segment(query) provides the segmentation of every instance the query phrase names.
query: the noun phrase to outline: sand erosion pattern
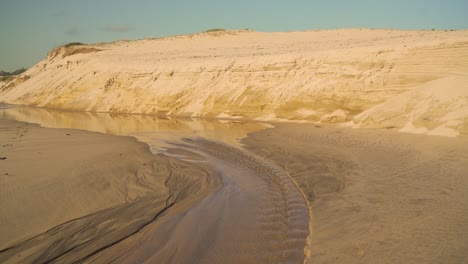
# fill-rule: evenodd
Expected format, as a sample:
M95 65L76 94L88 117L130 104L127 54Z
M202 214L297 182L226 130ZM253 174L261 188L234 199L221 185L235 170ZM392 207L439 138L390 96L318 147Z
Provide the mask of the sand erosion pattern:
M127 186L126 203L66 222L32 238L4 249L0 253L0 260L18 263L52 262L56 263L93 262L106 263L112 261L162 261L166 263L189 263L195 261L202 263L210 263L222 261L226 263L261 263L265 262L286 263L301 263L305 256L304 249L308 231L308 209L301 194L286 173L278 166L260 157L222 143L197 138L187 139L174 147L185 149L185 153L195 153L205 156L207 162L215 168L216 173L198 161L193 164L163 155L157 155L153 163L141 167L134 178ZM180 230L198 231L190 243L180 242L187 239L187 232L181 237ZM222 184L218 181L216 174L219 174Z

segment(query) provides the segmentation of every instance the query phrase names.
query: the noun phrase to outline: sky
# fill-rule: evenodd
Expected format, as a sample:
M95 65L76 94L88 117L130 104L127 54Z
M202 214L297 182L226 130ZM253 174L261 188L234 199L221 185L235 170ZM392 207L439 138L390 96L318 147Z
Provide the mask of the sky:
M468 0L322 0L229 0L175 0L169 1L149 0L0 0L0 70L12 71L22 67L30 67L43 59L52 48L71 42L95 43L123 39L127 40L193 33L213 28L238 29L249 29L259 31L294 31L318 29L351 28L435 29L468 29Z

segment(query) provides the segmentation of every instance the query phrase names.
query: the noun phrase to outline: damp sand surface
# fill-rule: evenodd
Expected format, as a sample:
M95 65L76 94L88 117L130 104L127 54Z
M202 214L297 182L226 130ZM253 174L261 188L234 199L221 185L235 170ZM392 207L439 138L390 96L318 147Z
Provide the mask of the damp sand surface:
M107 135L79 130L42 128L36 125L0 119L0 152L2 157L0 171L1 217L0 263L41 263L48 262L67 263L85 260L105 248L131 237L156 219L174 205L183 202L189 204L205 196L219 186L219 180L211 169L203 164L192 164L160 154L153 155L146 144L138 142L133 138Z
M468 261L467 246L468 197L465 191L468 186L468 138L461 136L454 138L402 134L395 131L312 126L307 124L266 124L243 122L167 119L143 116L99 114L23 108L0 110L0 115L5 119L41 124L48 127L81 129L120 135L130 135L147 144L149 148L133 139L67 129L48 129L22 123L2 121L2 140L19 132L26 138L28 134L17 129L28 128L62 134L67 140L80 135L95 136L129 143L123 149L142 148L137 160L128 159L115 165L105 159L115 156L99 155L93 162L112 166L129 166L137 169L122 179L105 178L112 183L101 187L119 194L117 186L126 186L127 194L81 205L87 210L34 231L25 225L28 234L9 244L0 254L0 260L14 263L45 262L67 263L77 261L92 263L129 262L170 263L304 263L344 263L463 263ZM62 201L46 198L59 190L71 192L75 189L50 189L48 185L27 208L33 209L44 200L53 205ZM23 188L19 181L9 197L23 197L25 205L29 203L31 189ZM72 154L64 153L45 160L34 172L51 167L55 160ZM38 211L44 218L56 211L49 206ZM66 143L60 141L47 145L50 151ZM90 195L96 186L85 183L93 188L85 190L83 196ZM93 170L81 169L83 173L96 177ZM101 207L92 210L86 207L97 203ZM39 146L37 141L26 141L33 147ZM32 155L32 151L25 151L22 156ZM11 206L11 212L22 211ZM70 180L85 177L74 175ZM66 210L76 210L77 206L71 207ZM9 158L0 162L12 162Z
M9 158L3 161L9 171L8 176L17 175L18 179L3 178L0 185L11 195L2 200L2 222L2 234L10 231L8 239L4 238L0 255L1 262L22 263L51 262L56 263L87 262L91 263L128 262L169 263L302 263L305 257L304 249L309 226L308 209L302 196L287 174L277 165L251 152L229 143L229 138L212 138L234 128L221 122L205 126L205 138L191 134L186 137L173 138L161 145L162 135L167 135L168 130L133 129L128 133L147 143L150 147L130 137L121 137L65 128L67 119L53 111L37 110L37 116L19 109L8 109L2 112L2 144L7 145L4 152ZM17 121L47 124L40 120L49 120L57 130ZM169 126L183 127L183 121L164 120L159 123ZM122 126L117 121L109 123L119 132ZM122 118L124 123L140 122L128 117ZM36 160L37 151L45 157ZM54 214L59 215L56 220L49 217ZM23 219L23 222L13 223L16 219ZM20 163L34 165L20 167ZM242 123L233 126L246 127Z
M348 129L333 127L318 127L302 124L280 124L273 128L254 133L242 141L246 148L276 163L295 179L311 205L311 231L308 263L468 263L468 258L468 152L468 138L464 136L453 138L403 134L388 130Z

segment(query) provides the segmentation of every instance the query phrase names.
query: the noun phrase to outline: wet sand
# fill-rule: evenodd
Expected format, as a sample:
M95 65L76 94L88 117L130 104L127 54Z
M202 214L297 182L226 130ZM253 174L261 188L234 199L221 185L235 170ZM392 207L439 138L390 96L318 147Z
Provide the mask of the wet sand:
M215 173L204 164L192 164L162 155L153 155L146 144L137 142L134 138L114 136L76 130L43 128L36 125L5 120L0 120L0 163L0 211L0 263L34 263L53 262L66 263L81 261L98 252L133 235L157 218L175 204L182 203L190 204L219 187L219 180Z
M3 117L63 127L69 126L91 130L98 124L99 131L118 131L134 135L150 147L129 137L120 137L69 129L48 129L29 124L0 120L2 150L0 164L2 246L0 250L0 262L17 263L48 262L61 263L79 262L94 263L125 262L180 263L303 263L305 257L307 263L463 263L468 261L468 228L468 195L465 190L468 186L468 137L449 138L403 134L388 130L355 130L347 128L320 127L304 124L276 124L268 127L239 122L234 124L206 121L155 120L156 127L144 116L118 118L111 115L85 117L83 113L67 113L41 109L37 111L17 108L3 111ZM165 136L173 134L162 148L158 145ZM247 132L251 134L236 143ZM70 125L69 120L82 120Z
M0 120L0 156L7 158L1 161L0 173L2 194L1 205L2 234L0 244L0 249L5 247L63 222L132 200L139 196L143 192L136 192L132 193L127 190L127 185L131 182L133 175L143 168L143 164L150 164L154 158L144 144L138 143L133 138L123 138L74 130L61 130L41 128L36 125L3 120ZM164 185L159 186L154 184L164 190Z
M275 165L253 154L225 144L199 138L184 140L184 143L176 146L202 154L207 160L221 175L222 187L190 208L178 209L173 210L153 224L148 226L138 234L91 257L87 262L92 263L107 263L115 261L122 263L134 262L165 263L302 263L305 256L304 249L308 232L308 210L302 197L283 170Z
M468 263L468 258L468 173L468 138L464 136L454 139L430 136L410 135L382 130L358 130L295 124L281 124L274 128L254 133L242 141L248 149L277 163L293 177L308 198L312 210L310 256L307 263Z
M305 256L304 248L309 231L308 209L302 196L287 174L278 166L250 152L222 142L195 137L183 139L167 144L172 146L163 154L151 155L146 146L130 138L112 136L76 130L42 128L35 125L2 120L2 142L13 139L15 133L21 133L23 141L10 145L11 149L5 153L18 153L9 157L9 167L12 171L20 166L14 157L25 157L21 162L34 165L36 161L28 148L37 148L46 157L35 167L13 174L22 176L23 181L2 182L2 188L12 189L12 195L2 200L2 214L10 217L11 221L2 226L2 234L10 229L14 219L23 219L16 232L0 251L0 261L19 263L51 262L56 263L84 262L89 263L130 262L177 263L302 263ZM47 221L45 226L31 227L24 222L36 223L36 219L47 219L51 213L65 217L54 221ZM32 178L43 183L45 187L33 190L25 182ZM26 211L38 211L37 215L25 216L16 207L24 205ZM99 196L103 191L119 196L104 199ZM124 178L114 177L121 170L129 172ZM54 209L64 205L69 206L71 212ZM101 176L100 167L114 170ZM58 162L62 165L57 170L47 169ZM76 203L86 210L75 212ZM103 181L98 190L93 184L97 181ZM151 141L151 134L145 135L146 140ZM83 184L61 184L68 181ZM136 147L140 152L129 152ZM90 157L86 156L88 152L95 153ZM79 171L78 175L69 171ZM63 196L72 198L59 199Z

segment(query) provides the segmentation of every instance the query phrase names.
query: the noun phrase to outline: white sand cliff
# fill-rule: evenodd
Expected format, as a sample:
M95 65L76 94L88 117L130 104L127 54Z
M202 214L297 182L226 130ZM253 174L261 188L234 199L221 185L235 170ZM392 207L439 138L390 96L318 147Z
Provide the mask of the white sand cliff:
M265 33L249 31L221 31L163 38L90 45L80 45L56 48L48 54L47 58L13 80L0 83L0 102L76 110L130 113L158 114L180 116L306 121L321 123L338 123L355 127L397 128L403 132L451 136L468 132L468 31L401 31L389 30L346 29L336 30L276 33Z

